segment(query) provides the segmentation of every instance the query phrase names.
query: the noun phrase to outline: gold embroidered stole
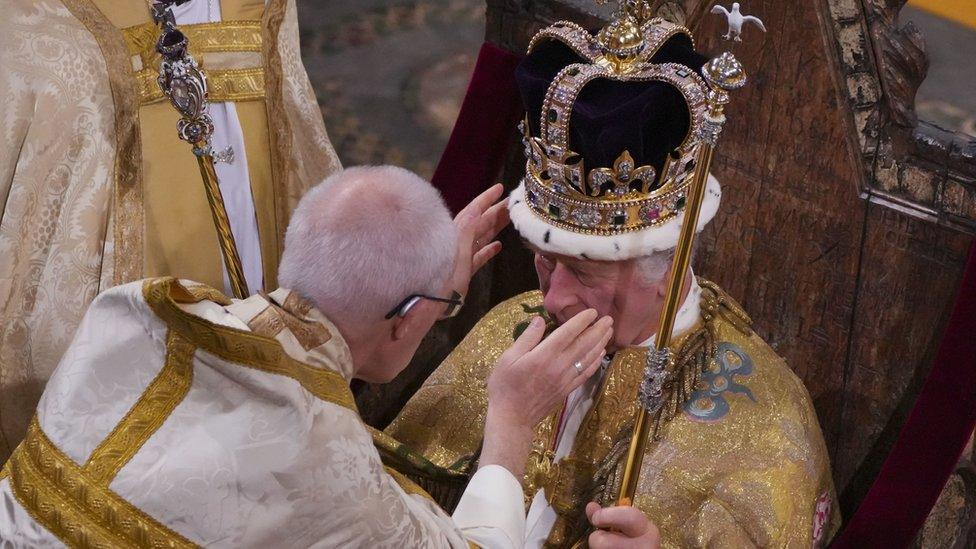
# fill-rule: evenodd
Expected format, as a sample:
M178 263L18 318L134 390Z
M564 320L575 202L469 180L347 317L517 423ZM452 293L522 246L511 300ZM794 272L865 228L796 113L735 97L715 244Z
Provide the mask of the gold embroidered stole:
M545 462L534 472L536 489L544 487L547 501L557 513L557 519L546 545L565 547L577 518L588 500L597 466L605 459L617 437L631 422L636 410L637 389L642 379L647 352L645 348L634 347L620 350L616 353L603 380L598 394L582 421L569 454L547 468ZM557 426L558 418L554 415L547 422L551 426ZM547 442L552 440L551 427L549 433L545 433ZM542 441L537 438L536 446Z

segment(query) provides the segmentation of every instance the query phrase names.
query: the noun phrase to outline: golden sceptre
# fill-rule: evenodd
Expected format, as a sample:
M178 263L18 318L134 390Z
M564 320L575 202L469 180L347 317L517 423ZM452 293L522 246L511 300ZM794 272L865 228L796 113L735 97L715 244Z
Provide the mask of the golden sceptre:
M703 68L703 76L711 89L707 97L708 114L698 136L700 142L696 159L696 167L686 210L674 256L655 341L655 348L649 352L645 377L639 389L637 414L627 454L617 504L624 506L632 505L637 488L640 469L654 418L664 404L663 388L668 378L668 366L674 359L669 347L676 316L684 289L685 275L689 266L701 207L716 143L725 121L724 108L729 101L729 92L745 85L746 75L742 65L729 51L707 62ZM734 23L730 18L730 37Z
M161 32L156 48L162 57L157 83L181 116L177 124L178 137L192 145L192 151L197 159L217 234L224 264L232 290L237 298L244 299L250 295L247 286L240 258L220 189L214 165L214 156L210 141L214 128L213 122L207 111L208 88L205 74L187 50L188 41L185 35L177 29L171 8L188 0L162 0L153 3L152 8L154 21L160 26Z

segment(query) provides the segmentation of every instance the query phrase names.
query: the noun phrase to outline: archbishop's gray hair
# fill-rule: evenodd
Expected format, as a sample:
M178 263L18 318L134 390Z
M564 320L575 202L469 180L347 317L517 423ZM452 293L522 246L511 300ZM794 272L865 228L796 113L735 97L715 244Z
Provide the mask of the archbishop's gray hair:
M350 167L335 174L307 192L298 205L287 228L284 251L279 269L279 283L308 299L331 320L363 324L382 321L385 314L412 293L439 294L451 272L456 252L457 230L440 193L428 182L412 172L393 166Z

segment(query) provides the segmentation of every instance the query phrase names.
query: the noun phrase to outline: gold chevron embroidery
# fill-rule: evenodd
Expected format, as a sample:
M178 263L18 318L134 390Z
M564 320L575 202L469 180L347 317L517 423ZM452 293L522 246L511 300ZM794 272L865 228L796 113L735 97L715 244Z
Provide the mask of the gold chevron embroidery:
M167 352L164 366L126 415L92 453L84 467L85 473L94 481L107 487L122 468L160 427L187 394L193 379L193 359L194 347L179 334L171 330L167 336Z
M91 477L51 442L41 429L35 416L28 429L26 437L16 450L8 463L11 487L15 497L32 518L70 547L114 547L187 548L196 547L193 543L149 516Z

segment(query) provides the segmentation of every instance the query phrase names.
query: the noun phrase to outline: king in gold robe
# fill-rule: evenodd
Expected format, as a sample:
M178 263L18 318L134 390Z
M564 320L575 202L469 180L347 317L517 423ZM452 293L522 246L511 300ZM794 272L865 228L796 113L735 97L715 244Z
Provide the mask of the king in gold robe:
M585 307L614 316L615 339L603 370L570 395L563 407L539 425L523 482L527 498L526 547L570 547L587 538L586 503L592 500L610 506L617 501L641 391L651 427L633 503L659 528L663 547L808 547L826 545L840 524L829 458L809 394L787 365L750 327L748 315L715 284L681 271L674 280L686 281L668 347L673 361L648 354L659 328L661 301L671 267L691 194L703 186L695 233L715 216L721 200L721 185L697 163L716 123L704 99L715 92L699 72L708 59L695 51L689 30L658 19L643 19L645 11L627 9L596 36L572 22L560 21L538 32L515 74L527 112L523 127L527 173L508 200L513 225L535 255L541 291L516 296L492 309L416 393L386 432L442 468L443 474L427 474L426 483L474 469L486 407L485 382L496 359L533 314L568 317Z
M825 543L840 524L828 455L807 390L780 357L750 328L750 319L732 299L713 283L699 278L699 288L690 293L676 327L674 371L682 374L688 390L674 389L666 406L674 407L674 418L662 424L644 456L635 503L660 528L663 547L810 547ZM589 500L611 505L619 491L619 478L636 408L635 396L643 376L648 346L619 349L602 373L586 384L579 407L563 412L579 416L576 433L565 433L559 445L553 444L562 413L555 413L539 425L523 483L528 511L526 547L568 547L581 538L587 525L582 509ZM515 330L541 309L542 293L534 291L511 298L488 313L415 394L386 432L444 469L467 470L477 455L487 403L485 382L496 359L511 343ZM554 512L548 521L542 509L548 505ZM563 432L571 424L563 418Z
M154 50L157 32L145 0L15 0L4 3L0 26L0 224L0 461L4 460L23 435L43 386L67 347L89 303L101 290L148 276L174 275L224 287L218 242L196 160L188 144L177 139L177 114L155 83L160 57ZM291 210L306 189L339 168L299 54L295 0L194 0L176 8L176 21L189 39L190 51L208 74L216 151L232 147L235 161L215 166L251 291L275 287L281 244Z

